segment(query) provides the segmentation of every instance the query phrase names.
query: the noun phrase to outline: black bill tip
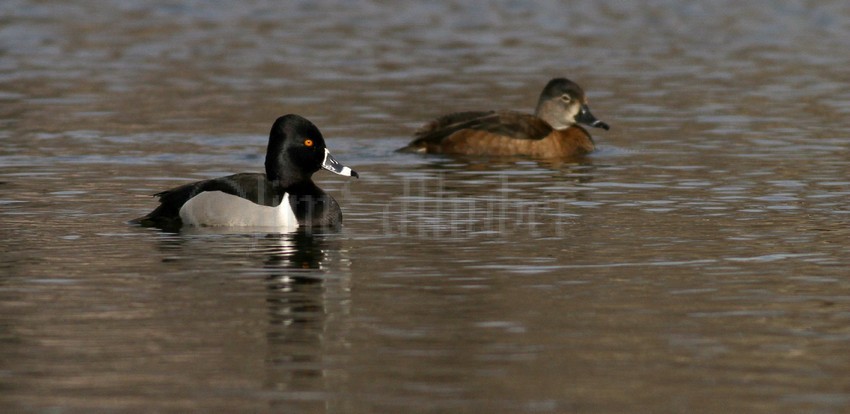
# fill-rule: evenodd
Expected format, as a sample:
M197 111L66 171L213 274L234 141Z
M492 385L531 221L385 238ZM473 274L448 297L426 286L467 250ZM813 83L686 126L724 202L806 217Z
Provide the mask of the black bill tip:
M593 127L609 130L610 128L608 124L604 122L597 119L590 111L589 107L584 103L575 119L576 122Z

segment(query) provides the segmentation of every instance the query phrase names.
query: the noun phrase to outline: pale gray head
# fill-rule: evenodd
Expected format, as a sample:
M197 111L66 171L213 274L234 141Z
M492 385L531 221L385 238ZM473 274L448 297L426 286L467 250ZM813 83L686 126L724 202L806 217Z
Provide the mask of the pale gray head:
M550 81L542 91L536 108L535 115L542 119L558 130L565 129L577 123L608 130L609 126L605 123L595 118L589 110L584 92L579 85L565 78L555 78Z

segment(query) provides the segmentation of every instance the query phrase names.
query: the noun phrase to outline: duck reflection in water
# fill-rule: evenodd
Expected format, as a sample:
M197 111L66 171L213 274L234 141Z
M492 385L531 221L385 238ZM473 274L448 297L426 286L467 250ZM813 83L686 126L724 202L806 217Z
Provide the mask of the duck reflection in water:
M247 275L255 277L264 285L264 303L258 303L254 294L238 295L238 306L246 309L265 307L266 321L256 321L240 328L247 337L265 337L264 352L253 357L262 359L251 364L265 367L264 387L273 412L325 412L328 403L319 399L305 400L298 395L329 392L335 384L342 382L328 366L327 355L344 353L350 298L349 290L350 261L339 231L323 232L308 228L289 233L222 234L222 229L197 228L190 231L184 229L178 234L163 233L159 248L168 254L166 260L179 272L192 272L200 263L238 263ZM219 288L220 301L233 302L233 298ZM232 279L222 275L222 284ZM245 278L241 276L237 279L243 284ZM242 285L233 289L245 289Z
M280 393L280 397L269 400L273 409L301 409L320 412L326 408L324 400L299 401L293 394L327 392L334 381L333 371L325 360L326 356L344 344L344 337L337 335L346 331L340 327L331 330L328 326L339 322L347 314L348 294L347 273L336 271L345 269L347 261L342 255L339 239L333 235L321 234L300 231L292 234L279 235L282 239L278 252L269 254L265 262L265 269L271 272L266 278L268 317L268 326L266 334L268 351L265 364L267 372L266 386L269 391Z

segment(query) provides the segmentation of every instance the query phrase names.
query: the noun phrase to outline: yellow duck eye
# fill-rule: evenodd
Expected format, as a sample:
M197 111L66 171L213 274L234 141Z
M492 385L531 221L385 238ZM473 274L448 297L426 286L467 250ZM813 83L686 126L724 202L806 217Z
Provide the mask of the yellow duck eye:
M308 147L312 147L314 144L314 142L312 140L308 139L304 141L304 145Z

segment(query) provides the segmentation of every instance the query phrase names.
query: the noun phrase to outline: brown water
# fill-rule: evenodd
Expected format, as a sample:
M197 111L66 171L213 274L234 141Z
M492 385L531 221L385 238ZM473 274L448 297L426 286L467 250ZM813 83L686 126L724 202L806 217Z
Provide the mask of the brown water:
M850 77L850 10L842 0L771 2L710 1L692 5L672 1L490 2L303 1L181 2L4 0L0 10L0 411L44 413L139 412L431 413L850 412ZM267 130L276 116L294 111L321 127L336 157L362 173L356 182L321 172L316 178L343 206L346 223L340 234L278 235L204 232L164 233L125 224L156 206L150 194L184 182L261 168ZM395 154L419 124L444 112L474 109L531 110L541 87L552 76L569 76L587 89L595 115L612 125L612 131L594 130L600 151L579 164Z

